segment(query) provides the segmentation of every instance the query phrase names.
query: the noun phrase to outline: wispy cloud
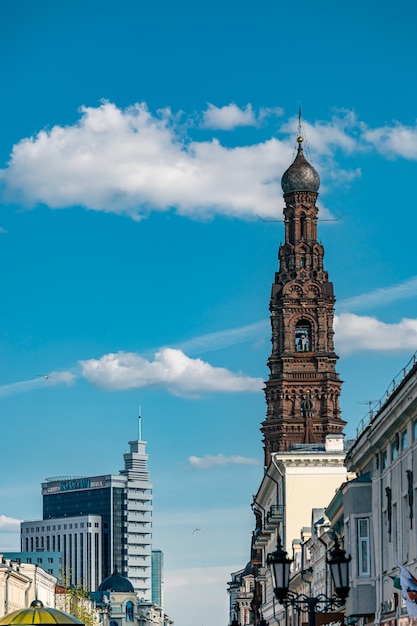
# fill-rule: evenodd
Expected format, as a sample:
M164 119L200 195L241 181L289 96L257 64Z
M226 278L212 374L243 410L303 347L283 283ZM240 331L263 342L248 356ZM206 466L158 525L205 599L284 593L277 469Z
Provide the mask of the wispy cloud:
M268 332L270 328L269 320L265 319L248 325L205 334L180 343L177 347L185 352L189 354L198 354L204 352L214 351L250 341L257 341L264 338L269 337Z
M20 524L22 520L15 519L4 515L0 513L0 532L10 532L14 533L20 531Z
M356 296L340 301L337 305L337 309L341 311L354 310L358 310L370 307L379 306L390 303L415 297L417 294L417 275L399 284L384 288L379 288L373 291Z
M99 387L110 390L119 390L149 387L163 387L175 395L192 395L204 392L259 392L263 386L263 379L250 377L240 373L234 373L224 368L214 367L200 359L192 359L179 349L163 348L156 352L153 362L136 353L122 352L107 354L98 359L92 359L80 362L83 375L89 382Z
M220 453L216 455L208 455L204 457L190 456L188 460L191 467L195 469L208 469L213 467L229 465L260 465L261 463L258 459L245 457L237 455L225 456Z
M45 388L45 386L56 386L61 384L70 385L75 382L76 376L73 372L67 371L56 372L54 371L49 374L39 375L34 378L23 381L20 381L0 386L0 396L8 396L32 391Z

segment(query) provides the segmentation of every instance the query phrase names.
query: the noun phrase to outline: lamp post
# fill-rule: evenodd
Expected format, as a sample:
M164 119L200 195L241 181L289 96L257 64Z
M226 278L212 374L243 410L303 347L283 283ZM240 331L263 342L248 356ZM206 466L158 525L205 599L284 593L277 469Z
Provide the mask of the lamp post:
M315 626L317 609L321 606L324 613L337 608L343 606L349 593L348 577L349 563L351 559L339 545L336 537L335 546L329 551L326 561L330 568L336 594L331 597L321 594L317 596L309 596L292 592L289 588L290 567L293 560L289 558L282 545L280 536L278 535L276 551L267 556L267 562L271 569L274 583L274 593L279 602L287 607L292 606L308 614L308 626Z

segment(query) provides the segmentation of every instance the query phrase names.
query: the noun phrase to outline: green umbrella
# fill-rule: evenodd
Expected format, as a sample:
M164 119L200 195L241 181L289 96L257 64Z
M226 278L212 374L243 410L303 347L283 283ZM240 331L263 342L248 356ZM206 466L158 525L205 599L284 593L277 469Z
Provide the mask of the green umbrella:
M41 601L36 600L31 603L30 608L20 609L8 614L7 614L0 619L0 626L23 625L28 625L32 624L50 626L48 625L55 624L66 625L70 626L83 624L84 623L73 616L54 608L45 607Z

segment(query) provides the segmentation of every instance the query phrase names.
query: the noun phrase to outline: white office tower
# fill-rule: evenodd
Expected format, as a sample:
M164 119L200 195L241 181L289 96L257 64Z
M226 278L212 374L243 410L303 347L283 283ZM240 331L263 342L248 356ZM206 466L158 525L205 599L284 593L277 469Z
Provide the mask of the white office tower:
M139 596L151 601L152 531L152 486L149 480L149 473L147 467L148 456L145 450L146 442L142 441L139 432L139 440L129 442L130 452L124 454L125 469L119 473L127 477L125 488L126 500L126 522L125 535L127 539L127 553L126 574Z

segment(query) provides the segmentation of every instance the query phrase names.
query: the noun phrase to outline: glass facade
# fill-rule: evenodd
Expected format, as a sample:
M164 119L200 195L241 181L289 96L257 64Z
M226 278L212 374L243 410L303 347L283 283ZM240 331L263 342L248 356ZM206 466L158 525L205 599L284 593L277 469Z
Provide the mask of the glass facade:
M163 552L160 550L152 550L152 602L161 608L163 608Z
M42 485L43 507L43 520L21 523L21 546L31 551L42 551L51 547L62 554L62 568L75 584L81 583L94 591L102 581L112 575L116 566L119 573L129 579L138 595L148 601L151 597L152 502L152 489L147 468L146 442L141 440L129 441L130 451L124 454L124 469L117 475L105 475L90 477L60 477L48 479Z
M112 574L111 559L111 513L116 507L120 505L120 495L113 499L111 491L123 493L123 489L114 488L109 486L103 488L66 491L43 495L43 520L54 518L71 517L86 515L100 515L102 519L102 580ZM114 544L114 553L118 555L121 553L121 545L117 546L115 537ZM119 571L123 574L122 561L115 559L114 563L119 567ZM66 543L65 541L63 546L64 556L64 562L66 562ZM119 512L115 514L119 517Z

